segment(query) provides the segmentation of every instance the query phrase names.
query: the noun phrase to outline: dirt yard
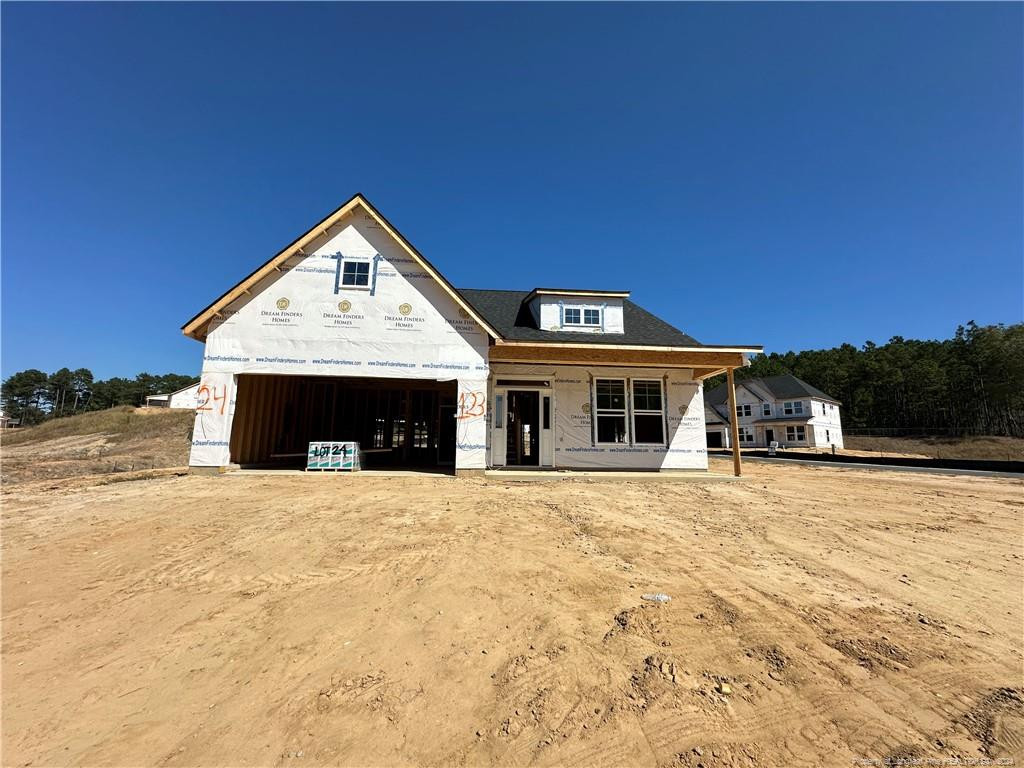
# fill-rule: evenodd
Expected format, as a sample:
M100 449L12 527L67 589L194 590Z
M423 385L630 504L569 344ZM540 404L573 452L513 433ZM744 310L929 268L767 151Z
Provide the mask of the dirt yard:
M1009 480L759 465L741 482L567 481L532 483L423 477L315 476L170 476L98 485L88 477L7 485L3 499L3 765L218 766L452 765L837 766L884 764L885 758L1011 759L1024 766L1024 596L1024 485ZM654 591L673 597L663 606L640 598Z

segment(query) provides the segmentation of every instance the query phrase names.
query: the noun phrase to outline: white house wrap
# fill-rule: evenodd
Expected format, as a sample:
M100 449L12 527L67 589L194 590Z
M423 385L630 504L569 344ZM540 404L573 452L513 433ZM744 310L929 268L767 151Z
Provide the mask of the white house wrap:
M701 378L742 362L745 348L707 348L627 301L628 292L588 292L548 289L494 298L500 292L456 291L362 196L356 196L189 322L183 331L206 343L189 464L196 467L224 467L235 464L293 465L305 459L304 441L361 440L366 465L451 464L458 470L481 470L488 466L611 468L707 468ZM526 331L537 354L511 345ZM658 343L644 344L645 332Z

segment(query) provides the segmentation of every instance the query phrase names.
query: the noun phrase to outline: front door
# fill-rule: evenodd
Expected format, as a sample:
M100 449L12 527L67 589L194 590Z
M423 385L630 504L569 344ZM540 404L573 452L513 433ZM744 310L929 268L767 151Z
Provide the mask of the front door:
M510 466L539 466L539 393L535 391L508 391L506 411L506 464Z
M765 435L766 445L769 445L775 440L774 431L772 428L766 428Z

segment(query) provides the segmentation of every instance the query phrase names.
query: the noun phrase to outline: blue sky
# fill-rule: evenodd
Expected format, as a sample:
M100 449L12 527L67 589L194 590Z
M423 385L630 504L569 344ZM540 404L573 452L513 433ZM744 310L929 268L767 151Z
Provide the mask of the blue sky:
M183 322L355 192L363 192L456 286L524 288L545 285L628 288L636 301L706 343L750 343L781 351L902 337L947 338L960 322L1020 322L1024 313L1022 123L1024 6L1017 4L703 4L691 5L3 4L2 17L2 374L25 368L91 367L98 376L199 371L202 345L179 334Z

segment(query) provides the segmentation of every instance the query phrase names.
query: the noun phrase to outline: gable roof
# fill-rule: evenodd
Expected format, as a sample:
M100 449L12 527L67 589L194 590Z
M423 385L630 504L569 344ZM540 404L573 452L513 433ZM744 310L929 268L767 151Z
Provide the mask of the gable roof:
M217 299L185 324L181 331L186 335L201 341L205 335L204 329L212 318L228 305L250 290L253 286L276 270L279 266L297 254L304 255L303 248L321 236L358 207L362 207L430 276L434 278L459 306L464 310L493 338L498 338L497 333L477 311L468 303L427 259L420 254L410 242L361 194L357 193L347 201Z
M777 399L793 399L809 397L825 400L837 404L842 404L836 399L791 374L784 374L756 379L746 379L736 382L737 387L748 384L756 384L762 387ZM712 406L726 403L728 399L727 382L723 383L711 390L704 393L705 402Z
M729 424L728 409L725 409L725 413L718 410L718 409L705 401L705 423L719 423ZM710 416L717 421L708 422L708 417Z
M533 291L469 289L459 289L459 293L475 307L505 340L556 343L575 343L678 347L704 347L692 337L667 323L628 300L623 300L624 333L599 333L585 334L573 331L551 331L538 328L525 300Z

